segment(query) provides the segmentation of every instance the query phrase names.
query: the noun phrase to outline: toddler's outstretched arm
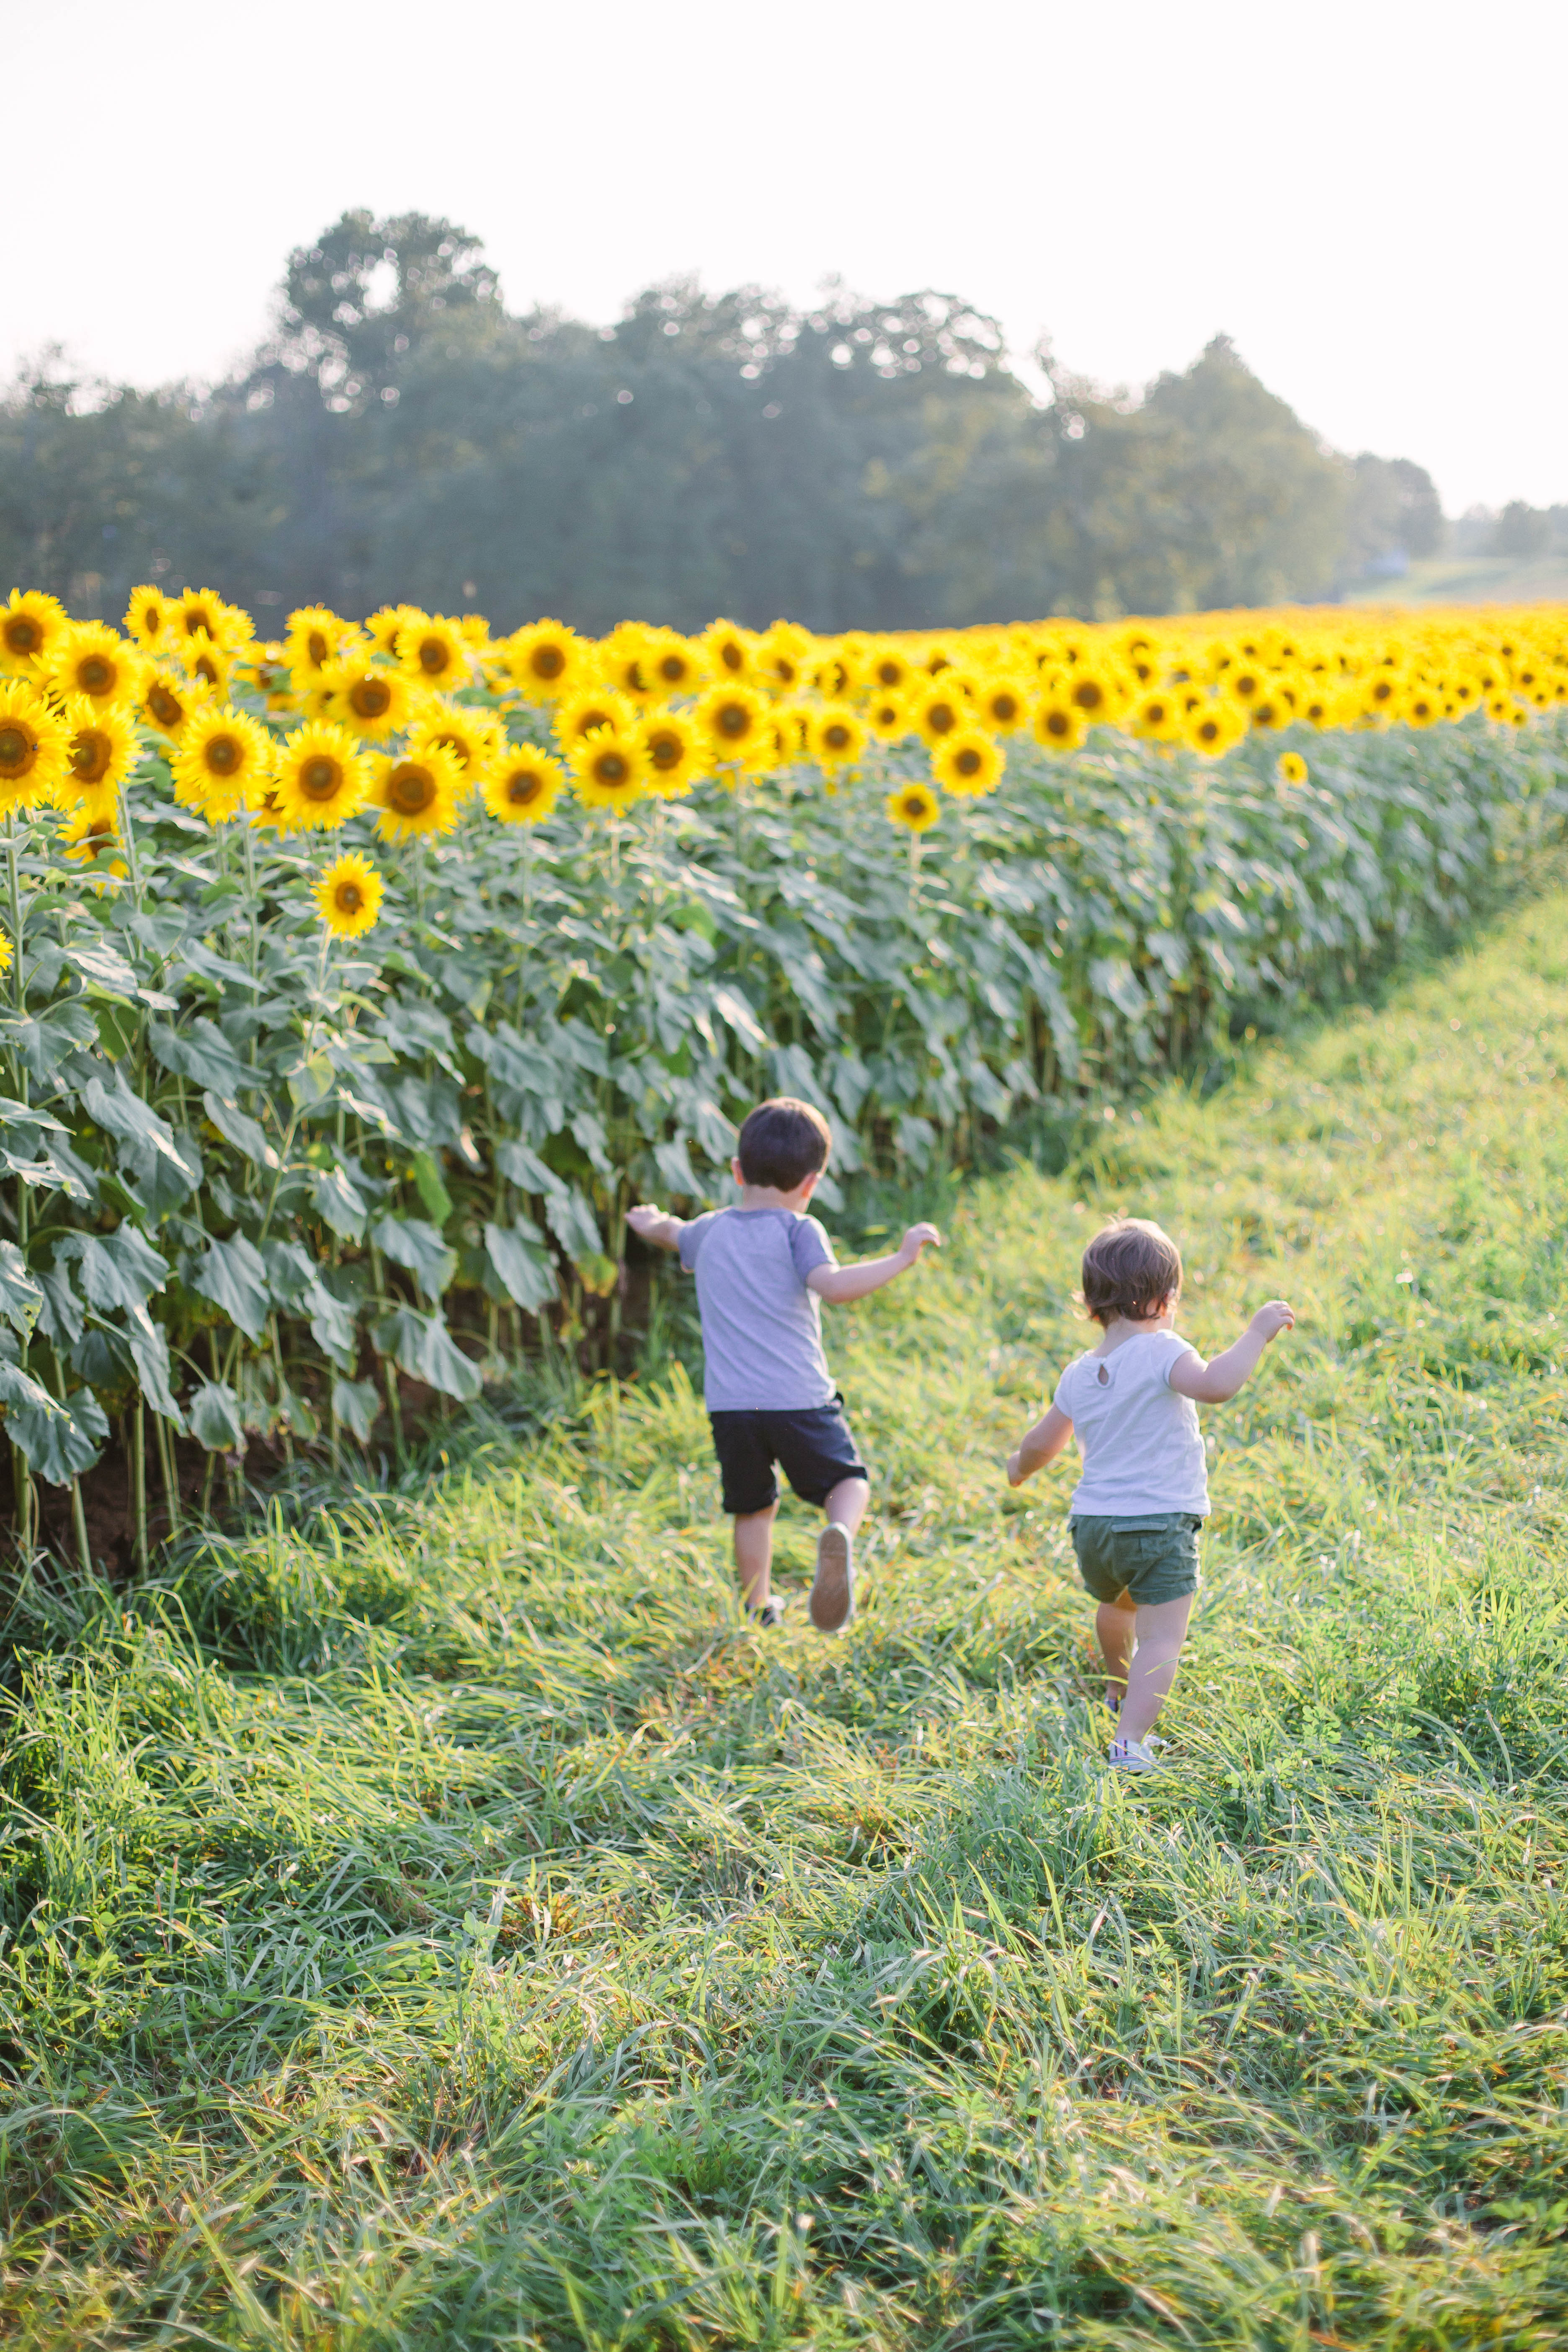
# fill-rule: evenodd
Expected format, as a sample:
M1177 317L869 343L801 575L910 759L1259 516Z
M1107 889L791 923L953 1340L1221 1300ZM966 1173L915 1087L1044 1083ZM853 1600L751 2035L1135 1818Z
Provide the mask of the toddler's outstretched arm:
M671 1251L679 1249L680 1234L687 1222L652 1204L638 1204L626 1212L626 1224L644 1240L654 1245Z
M1169 1371L1169 1388L1200 1403L1219 1403L1232 1400L1256 1368L1265 1350L1280 1331L1294 1328L1295 1315L1289 1304L1276 1299L1258 1310L1241 1337L1227 1349L1205 1364L1195 1353L1183 1358Z
M844 1266L817 1266L805 1278L807 1286L828 1304L848 1304L864 1297L908 1270L919 1260L922 1247L929 1244L941 1247L941 1235L935 1225L923 1222L908 1228L898 1250L882 1257Z
M1015 1453L1008 1457L1006 1468L1009 1484L1016 1487L1059 1455L1071 1436L1074 1423L1053 1403L1039 1422L1030 1429Z

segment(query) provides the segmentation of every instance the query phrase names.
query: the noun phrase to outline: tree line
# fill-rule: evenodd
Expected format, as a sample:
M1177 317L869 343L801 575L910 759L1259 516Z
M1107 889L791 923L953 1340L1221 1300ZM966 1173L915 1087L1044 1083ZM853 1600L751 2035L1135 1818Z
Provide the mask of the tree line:
M1137 398L1107 393L1037 353L1050 393L1044 400L1009 368L998 323L957 296L928 289L879 303L834 289L805 310L752 286L710 296L685 278L646 289L613 327L596 328L551 310L510 314L479 241L442 219L353 213L289 259L272 330L241 373L214 388L140 390L74 380L56 358L24 371L0 403L0 573L61 596L74 612L116 618L142 580L208 585L266 618L316 601L355 614L405 600L438 611L485 610L499 629L546 612L597 634L626 616L691 629L720 614L762 627L783 612L817 629L936 627L1068 613L1092 618L1321 598L1388 551L1431 552L1443 525L1431 478L1412 461L1335 454L1216 337L1187 371L1162 375Z

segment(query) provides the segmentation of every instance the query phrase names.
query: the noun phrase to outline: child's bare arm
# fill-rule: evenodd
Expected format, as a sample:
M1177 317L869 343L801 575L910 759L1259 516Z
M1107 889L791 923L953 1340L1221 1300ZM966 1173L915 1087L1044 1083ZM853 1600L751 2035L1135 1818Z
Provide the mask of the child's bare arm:
M1227 1349L1206 1363L1191 1354L1181 1359L1170 1370L1170 1389L1200 1403L1220 1403L1233 1399L1256 1368L1267 1348L1280 1331L1294 1328L1294 1312L1287 1303L1275 1299L1258 1311L1244 1334Z
M941 1247L941 1234L932 1223L920 1223L908 1228L897 1251L883 1257L846 1266L817 1266L805 1277L806 1283L827 1304L849 1304L872 1293L914 1265L927 1243Z
M1039 1422L1030 1429L1015 1453L1009 1456L1006 1466L1009 1485L1016 1486L1057 1457L1070 1439L1073 1428L1072 1421L1053 1403Z
M626 1211L626 1223L642 1239L657 1246L672 1251L679 1248L680 1236L687 1222L654 1205L639 1204Z

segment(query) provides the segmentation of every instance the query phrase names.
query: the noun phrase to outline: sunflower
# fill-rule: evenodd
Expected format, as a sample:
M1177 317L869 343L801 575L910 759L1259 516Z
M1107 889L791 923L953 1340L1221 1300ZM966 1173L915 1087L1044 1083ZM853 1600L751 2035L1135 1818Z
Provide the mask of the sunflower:
M1005 766L1005 754L995 740L981 729L970 727L947 737L932 754L932 772L945 791L952 794L979 796L994 789Z
M557 759L527 746L510 747L492 766L482 785L482 795L489 812L503 823L538 823L549 816L566 782L566 772Z
M46 665L58 635L71 625L64 607L54 597L41 592L23 592L13 589L5 604L0 606L0 674L29 674Z
M500 647L508 674L518 689L531 699L555 699L574 690L582 680L586 662L586 649L575 632L564 625L549 619L518 629Z
M177 737L195 711L210 698L210 689L203 680L186 680L169 671L154 668L146 677L138 713L150 724L168 737Z
M1040 743L1048 750L1066 752L1078 749L1084 740L1088 723L1083 712L1064 690L1048 692L1037 706L1034 720L1034 731Z
M100 707L132 700L138 692L145 667L142 659L110 628L100 622L73 623L57 637L50 650L46 673L49 689L60 698L81 697Z
M830 771L854 764L864 755L868 740L868 729L848 703L829 701L809 711L806 727L806 749L820 767Z
M620 623L598 646L596 663L599 675L610 687L641 705L659 698L650 671L657 632L637 622Z
M632 737L647 765L649 789L663 797L677 797L688 793L702 772L709 746L694 722L684 714L663 709L640 720Z
M569 751L576 741L596 729L608 728L616 732L629 732L637 721L637 707L626 698L601 686L573 693L558 705L554 719L555 732L563 749Z
M910 699L910 709L916 730L933 749L946 737L973 724L973 710L958 673L950 669L949 673L917 688Z
M1295 714L1289 701L1275 681L1270 680L1246 706L1247 715L1253 728L1266 731L1273 731L1292 723Z
M364 621L363 632L373 651L394 660L398 656L400 633L410 609L403 606L386 606L378 609Z
M170 604L162 591L153 585L144 584L132 591L123 619L123 628L146 652L164 651L172 641Z
M888 795L884 803L885 814L891 822L919 835L939 822L941 811L938 796L929 784L919 781L911 781L902 784Z
M1086 725L1113 722L1120 698L1111 677L1104 670L1075 668L1067 690L1068 699L1082 715Z
M1165 688L1152 688L1138 694L1131 706L1131 731L1142 740L1163 742L1174 740L1180 735L1183 712L1179 694Z
M341 727L319 721L307 723L288 737L279 751L272 789L279 825L283 830L336 829L359 810L369 792L371 780L368 761L348 732Z
M1423 730L1444 717L1441 695L1437 690L1422 682L1410 685L1398 708L1397 715L1406 725Z
M799 625L779 620L760 638L755 647L754 665L756 674L774 693L792 693L798 688L808 667L813 648L812 634Z
M69 735L69 769L62 782L71 797L79 799L101 795L111 800L135 763L139 742L129 712L119 707L100 708L82 696L68 698L62 712Z
M353 939L364 935L378 919L385 887L381 876L370 860L356 853L345 853L326 868L313 885L313 895L321 921L333 937Z
M345 655L360 635L352 624L325 606L298 608L288 615L284 646L285 656L297 694L304 692L318 684L321 675L335 659Z
M1207 700L1189 715L1184 732L1187 744L1194 751L1207 757L1222 757L1248 732L1246 713L1226 698Z
M1014 732L1027 720L1033 699L1032 689L1021 677L1009 672L1005 672L984 680L976 696L976 710L986 726L999 732Z
M473 657L458 621L410 610L398 634L398 658L406 675L431 688L447 692L468 683L472 674Z
M898 740L911 732L914 724L903 698L896 692L878 690L870 698L865 712L867 722L875 734L886 740Z
M53 796L61 784L68 782L71 770L71 731L68 722L24 680L0 682L0 810L33 806Z
M1276 773L1280 785L1295 789L1305 784L1309 779L1308 764L1300 753L1292 751L1282 752L1277 763Z
M841 642L812 668L810 685L826 700L841 701L858 693L865 683L863 658L858 658L854 649Z
M408 754L421 758L431 750L444 750L454 757L459 774L459 796L482 782L503 745L501 722L480 712L466 709L453 709L437 702L425 712L407 731Z
M647 787L648 772L645 757L635 738L601 728L575 743L570 755L578 795L590 807L620 808L640 797Z
M206 705L196 710L178 737L172 762L175 797L181 804L198 810L214 824L231 821L240 810L258 803L271 782L275 749L273 740L258 721L226 706Z
M207 589L193 591L188 588L170 606L170 623L175 639L205 635L213 645L231 653L247 642L253 633L248 616L239 608L229 604Z
M377 831L383 839L395 842L450 831L464 793L464 776L456 755L447 747L432 746L420 751L382 756L375 760L370 803L377 812Z
M713 675L723 682L745 681L752 672L757 640L752 633L725 620L715 620L698 641L707 658Z
M664 700L692 696L708 681L709 667L705 653L700 645L670 630L649 631L641 666L652 694Z
M867 672L873 691L895 694L905 694L915 676L914 667L900 649L887 641L874 641L868 650L866 662Z
M317 692L331 696L331 717L361 738L379 739L401 730L409 724L415 707L415 690L404 673L357 652L348 658L331 661L321 670Z
M174 641L176 656L191 678L201 683L216 694L226 694L235 663L231 654L202 634L195 636Z
M710 744L715 757L721 761L754 765L770 749L765 730L768 715L767 705L756 689L742 683L711 687L700 698L691 716Z
M95 799L79 804L61 828L58 838L67 857L75 863L90 864L117 843L120 837L113 803ZM111 871L122 878L128 869L117 860Z

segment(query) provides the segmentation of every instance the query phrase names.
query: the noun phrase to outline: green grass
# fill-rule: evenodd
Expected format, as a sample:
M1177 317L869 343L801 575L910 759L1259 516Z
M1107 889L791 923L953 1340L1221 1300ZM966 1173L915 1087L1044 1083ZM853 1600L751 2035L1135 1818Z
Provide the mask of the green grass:
M1344 594L1345 603L1405 608L1427 604L1514 604L1568 602L1568 554L1546 552L1531 557L1440 557L1414 562L1405 574L1390 580L1356 582Z
M1568 1579L1567 898L1554 895L1367 1012L1258 1055L1206 1103L1171 1088L1058 1179L1023 1165L959 1192L942 1259L833 1326L843 1383L877 1472L867 1606L847 1639L753 1635L737 1618L700 1407L679 1362L683 1308L666 1298L643 1380L574 1394L540 1387L454 1428L449 1465L415 1491L278 1506L267 1528L195 1550L132 1593L16 1592L0 2006L1 2325L16 2346L823 2346L1552 2347L1568 2331ZM1216 1501L1195 1634L1167 1719L1172 1770L1130 1785L1107 1779L1058 1474L1011 1497L996 1466L1080 1334L1068 1306L1080 1242L1110 1206L1157 1214L1186 1245L1193 1335L1218 1343L1264 1296L1289 1296L1302 1319L1233 1408L1210 1413ZM804 1580L813 1525L798 1512L784 1527L784 1582Z

